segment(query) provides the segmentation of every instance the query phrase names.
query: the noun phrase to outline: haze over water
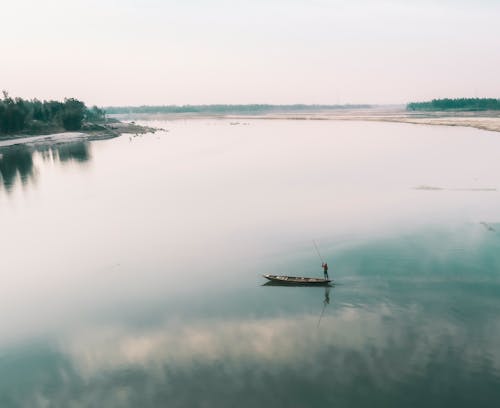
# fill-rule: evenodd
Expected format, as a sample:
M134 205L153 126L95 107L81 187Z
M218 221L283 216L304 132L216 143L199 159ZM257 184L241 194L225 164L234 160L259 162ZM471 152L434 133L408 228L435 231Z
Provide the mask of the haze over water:
M184 406L383 407L419 406L490 407L500 402L499 294L500 218L498 134L467 128L416 126L407 124L316 121L195 119L148 123L169 130L139 137L125 136L105 141L0 148L0 288L2 332L0 338L0 406ZM311 240L315 239L337 285L331 288L263 286L262 273L321 276L320 262Z

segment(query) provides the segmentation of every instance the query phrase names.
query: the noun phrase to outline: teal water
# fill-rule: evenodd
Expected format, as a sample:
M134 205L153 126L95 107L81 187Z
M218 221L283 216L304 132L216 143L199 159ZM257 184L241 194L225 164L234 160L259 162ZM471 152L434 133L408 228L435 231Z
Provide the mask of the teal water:
M229 121L208 119L158 123L169 132L101 141L12 147L0 149L0 290L2 326L0 340L0 407L59 407L81 406L131 407L334 406L343 407L492 407L500 403L500 318L500 214L498 153L500 146L498 134L470 129L371 123L315 121L257 121L232 126ZM320 262L311 240L315 239L337 285L331 288L266 286L262 273L321 276ZM418 186L439 187L443 190L421 190Z

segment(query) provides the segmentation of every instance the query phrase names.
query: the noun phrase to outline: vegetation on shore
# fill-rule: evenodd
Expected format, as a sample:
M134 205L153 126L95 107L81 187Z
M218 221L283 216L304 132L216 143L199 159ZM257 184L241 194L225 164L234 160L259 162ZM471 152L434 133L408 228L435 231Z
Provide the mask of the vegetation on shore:
M161 113L182 114L184 113L189 114L245 114L249 115L273 113L286 112L315 112L323 110L344 109L353 109L368 108L372 105L308 105L304 104L284 105L254 104L244 104L234 105L216 104L214 105L188 105L138 106L106 107L106 113L111 114L128 114L132 113L153 114Z
M41 134L62 131L75 131L84 128L90 128L97 123L102 123L106 120L105 115L105 111L95 106L91 108L87 108L83 102L73 98L64 99L64 102L49 100L51 101L41 101L37 99L29 100L25 100L21 98L13 98L9 96L7 92L3 91L3 99L0 99L0 136L6 135L25 134Z
M433 99L432 101L422 102L413 102L407 104L407 110L414 111L445 111L449 110L462 111L475 111L496 110L500 110L500 99L488 98L464 98L450 99L447 98L443 99Z

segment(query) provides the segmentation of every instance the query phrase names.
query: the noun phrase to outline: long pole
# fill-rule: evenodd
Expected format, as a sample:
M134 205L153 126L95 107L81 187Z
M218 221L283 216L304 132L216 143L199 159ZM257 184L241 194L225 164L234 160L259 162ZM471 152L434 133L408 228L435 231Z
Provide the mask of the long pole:
M323 265L324 263L324 261L320 253L316 243L314 239L313 241L312 241L319 257L322 262Z

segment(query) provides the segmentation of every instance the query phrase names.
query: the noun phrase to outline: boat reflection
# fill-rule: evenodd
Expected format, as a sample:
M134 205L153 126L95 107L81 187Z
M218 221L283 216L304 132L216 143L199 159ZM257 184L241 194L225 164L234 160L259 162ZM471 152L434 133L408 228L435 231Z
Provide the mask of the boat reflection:
M298 287L302 287L306 286L311 287L324 287L324 292L323 305L321 313L319 317L317 327L319 328L323 316L326 308L326 306L330 304L330 292L331 288L335 286L334 284L330 284L319 286L316 284L309 284L303 283L305 284L293 283L287 283L276 281L269 281L260 286L284 286L291 287L289 286Z

